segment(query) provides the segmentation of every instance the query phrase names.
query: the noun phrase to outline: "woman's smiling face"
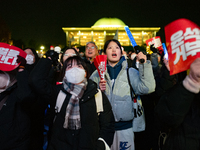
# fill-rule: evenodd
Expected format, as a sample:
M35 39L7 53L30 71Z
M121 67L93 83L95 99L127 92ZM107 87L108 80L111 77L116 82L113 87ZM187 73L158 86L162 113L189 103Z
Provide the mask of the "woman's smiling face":
M121 52L121 48L117 45L118 44L113 41L111 41L108 45L107 50L106 48L106 53L109 65L114 66L118 63L122 55Z

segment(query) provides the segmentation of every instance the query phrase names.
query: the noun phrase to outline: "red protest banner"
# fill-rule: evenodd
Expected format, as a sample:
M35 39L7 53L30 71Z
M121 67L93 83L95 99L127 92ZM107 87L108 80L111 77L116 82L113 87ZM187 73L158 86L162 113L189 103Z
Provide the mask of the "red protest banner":
M9 44L4 43L0 43L0 70L3 71L9 71L13 70L19 66L20 65L16 62L17 58L17 55L19 55L25 58L26 58L26 54L27 55L24 51L17 47L9 45Z
M150 39L146 40L146 45L150 46L150 45L154 44L155 48L158 48L159 50L163 50L162 45L161 39L160 36L155 36L157 37L154 37Z
M165 31L166 45L168 50L169 62L170 71L170 75L176 74L180 72L185 71L189 68L191 63L198 57L200 57L200 33L199 26L187 19L182 18L174 21L166 26L165 27Z
M94 64L98 72L101 79L102 80L103 80L105 75L106 69L107 59L107 55L99 55L95 57L94 60Z

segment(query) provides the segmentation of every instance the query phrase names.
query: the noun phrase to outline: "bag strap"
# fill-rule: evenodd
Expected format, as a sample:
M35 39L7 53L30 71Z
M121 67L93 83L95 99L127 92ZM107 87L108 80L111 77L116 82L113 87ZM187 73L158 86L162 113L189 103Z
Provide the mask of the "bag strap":
M63 104L64 101L67 95L66 96L66 92L65 94L61 89L57 97L55 109L57 114L58 113L59 113Z
M3 96L1 95L2 93L0 95L2 96L2 99L0 101L0 111L4 105L5 106L6 106L6 102L8 98L11 94L14 89L16 89L17 85L16 80L12 82L10 87L7 89L5 90L7 91L2 92L5 93L5 96Z
M98 89L98 92L95 96L96 107L98 115L101 113L99 112L103 112L103 106L102 93L100 89Z
M131 96L133 100L134 97L136 97L135 93L131 85L129 75L129 68L127 68L127 77L130 88L131 92ZM133 96L133 94L134 94L134 95Z
M9 96L9 94L5 96L0 102L0 111L2 108Z
M95 95L95 99L97 111L98 115L100 112L103 112L103 106L102 93L100 89L98 89L98 93L96 94ZM58 95L55 108L57 114L58 113L59 113L63 104L64 101L67 95L66 96L66 92L65 94L61 89Z

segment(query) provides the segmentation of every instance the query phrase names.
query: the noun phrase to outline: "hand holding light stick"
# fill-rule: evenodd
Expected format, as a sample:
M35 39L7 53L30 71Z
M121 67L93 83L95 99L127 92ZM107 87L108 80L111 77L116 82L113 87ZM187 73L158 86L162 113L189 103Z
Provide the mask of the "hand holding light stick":
M168 53L167 49L164 42L163 44L162 42L162 44L164 51L164 57L167 61L168 59Z
M135 41L135 40L132 35L131 31L130 31L128 26L125 26L124 28L128 36L130 41L131 41L131 43L134 48L136 52L137 55L140 51L138 46ZM139 59L140 63L144 63L144 59L140 59L140 61Z
M166 48L165 43L162 43L162 45L164 52L164 60L163 61L165 65L168 70L169 72L170 70L168 58L168 53Z

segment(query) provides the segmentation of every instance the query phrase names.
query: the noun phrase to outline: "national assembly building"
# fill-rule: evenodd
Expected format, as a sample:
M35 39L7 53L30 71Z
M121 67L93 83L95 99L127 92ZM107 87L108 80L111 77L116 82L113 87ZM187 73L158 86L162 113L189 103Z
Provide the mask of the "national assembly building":
M63 30L66 34L66 46L77 45L81 46L85 46L87 42L91 41L95 42L99 49L103 49L104 44L107 40L112 39L116 36L122 46L131 46L130 40L129 39L123 27L128 26L123 21L117 18L102 18L95 22L93 26L85 28L81 27L64 27L62 28ZM144 45L146 40L156 36L156 34L160 29L160 27L130 27L129 25L129 28L137 44L138 45Z

